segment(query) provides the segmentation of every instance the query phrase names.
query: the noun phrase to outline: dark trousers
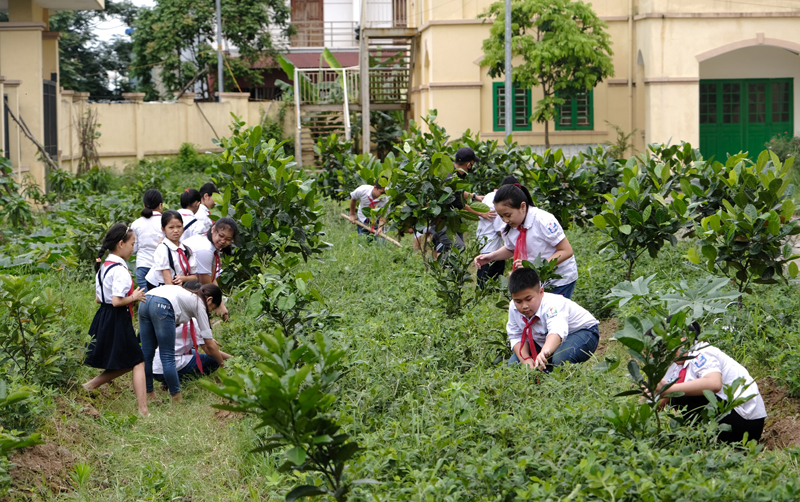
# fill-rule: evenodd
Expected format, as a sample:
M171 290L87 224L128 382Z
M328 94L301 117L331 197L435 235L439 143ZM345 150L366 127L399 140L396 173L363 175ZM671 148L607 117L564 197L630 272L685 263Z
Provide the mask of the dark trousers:
M504 273L506 261L504 260L499 260L497 261L483 265L477 272L477 284L480 289L484 289L488 279L496 280Z
M740 443L743 439L746 431L748 434L748 440L753 440L760 441L765 421L765 418L750 420L742 418L735 409L719 422L727 424L732 428L730 431L724 431L719 434L718 439L723 442L732 443ZM684 416L688 419L692 419L701 413L699 412L708 404L708 400L703 396L683 396L670 399L670 404L674 407L685 409Z

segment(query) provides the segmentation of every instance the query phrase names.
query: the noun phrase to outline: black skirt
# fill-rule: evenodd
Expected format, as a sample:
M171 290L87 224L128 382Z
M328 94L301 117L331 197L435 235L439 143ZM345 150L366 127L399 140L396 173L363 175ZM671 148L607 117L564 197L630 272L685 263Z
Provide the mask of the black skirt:
M143 354L139 343L139 339L134 330L128 306L116 307L103 303L95 315L89 330L92 339L87 349L87 355L83 363L92 367L108 370L112 370L132 368L144 361Z

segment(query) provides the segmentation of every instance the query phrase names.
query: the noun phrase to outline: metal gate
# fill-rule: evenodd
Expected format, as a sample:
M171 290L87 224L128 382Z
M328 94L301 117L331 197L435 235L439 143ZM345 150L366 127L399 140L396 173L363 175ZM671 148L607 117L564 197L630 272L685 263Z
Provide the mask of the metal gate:
M44 141L43 145L47 153L54 161L58 161L58 131L57 108L57 82L50 80L43 80L43 102L44 134Z

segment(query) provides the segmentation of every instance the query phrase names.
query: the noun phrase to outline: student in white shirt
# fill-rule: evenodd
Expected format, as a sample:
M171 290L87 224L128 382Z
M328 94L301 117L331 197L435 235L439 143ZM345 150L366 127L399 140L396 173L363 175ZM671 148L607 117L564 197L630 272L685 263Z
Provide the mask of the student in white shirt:
M200 228L194 231L198 234L204 234L208 232L213 223L210 217L210 211L215 205L213 198L213 193L219 193L219 191L213 183L210 182L203 185L199 190L201 200L195 215L198 221L198 223L192 226L200 225Z
M486 213L479 213L480 219L477 226L477 236L478 242L482 243L481 254L488 254L500 249L503 245L503 239L501 233L505 226L501 218L497 215L494 205L494 199L497 189L485 195L482 202L488 206L490 211ZM487 263L477 269L477 284L479 288L483 289L487 280L490 279L495 280L504 273L506 264L505 260L497 260L491 263ZM502 181L501 186L517 183L517 178L513 176L508 176Z
M764 402L754 379L744 367L718 348L697 339L700 333L700 325L695 322L689 327L694 334L694 340L689 349L679 355L692 358L671 365L659 386L659 390L665 385L672 383L667 392L682 392L684 396L662 399L660 405L664 405L668 402L671 406L683 408L685 417L690 419L696 417L708 402L702 391L710 390L721 400L725 400L724 385L730 386L737 378L744 378L746 387L739 397L754 396L733 410L730 414L722 418L720 422L731 426L731 430L721 432L718 437L720 441L731 443L740 443L747 431L749 440L760 440L767 414Z
M153 259L153 265L146 276L147 286L151 289L166 284L173 284L180 285L184 282L197 280L196 271L197 267L195 256L187 246L181 243L181 237L183 233L183 221L180 214L173 210L167 210L161 217L161 224L165 238L156 248Z
M153 256L156 248L164 236L161 226L160 217L163 206L163 195L157 190L151 189L146 191L143 197L144 208L141 213L141 217L134 221L131 226L136 238L133 253L136 257L136 278L138 287L147 289L146 276L153 264Z
M145 371L144 358L132 323L133 307L134 303L144 300L145 292L143 288L134 289L133 281L126 264L133 251L135 240L135 234L124 224L116 224L109 229L104 239L95 264L96 301L100 306L93 319L89 331L91 338L84 364L105 370L99 375L82 386L91 391L129 372L133 371L133 383L138 405L139 413L144 416L149 415L145 391ZM103 262L106 251L110 252Z
M149 291L139 309L139 325L142 351L145 364L146 389L149 396L153 396L153 360L156 348L160 348L160 357L164 378L174 402L182 401L180 383L174 353L176 333L176 326L189 322L194 318L196 322L195 334L205 338L212 337L208 313L223 306L221 290L214 284L205 284L197 291L189 291L179 286L171 285L162 286Z
M572 296L578 276L577 265L572 248L560 224L552 214L534 207L530 194L526 188L517 183L501 187L494 195L494 205L497 213L507 225L502 234L505 246L491 253L478 255L474 261L476 266L480 268L485 264L514 257L513 269L517 269L523 260L532 261L539 255L548 261L557 258L557 272L563 278L551 281L547 285L554 293L568 298Z
M232 357L220 350L218 345L210 333L206 332L201 336L196 331L197 321L193 318L190 322L179 325L176 329L176 335L174 351L175 365L178 372L179 379L197 377L210 374L220 367L224 367L224 361ZM153 361L153 375L155 380L165 384L164 373L160 357L160 350L156 349ZM203 286L197 281L190 281L182 285L186 290L193 291L198 290ZM204 353L199 353L197 348L202 348Z
M181 241L199 233L202 226L194 215L198 210L201 203L201 197L198 190L187 188L181 195L180 199L181 209L179 212L183 221L184 232L181 237Z
M514 353L509 360L510 365L521 361L532 369L549 371L552 366L559 366L567 362L575 364L588 360L596 349L599 342L598 321L587 311L576 303L560 295L545 293L536 270L522 267L512 272L509 278L508 285L512 299L510 303L506 330L509 338L510 345Z
M354 223L357 221L369 226L371 224L370 220L363 212L364 208L379 209L384 207L388 203L388 198L385 194L386 189L376 182L374 185L363 184L350 193L351 198L350 205L350 220ZM357 234L370 234L372 233L359 226L356 226ZM373 230L377 231L378 227L378 222L374 223ZM356 203L358 208L356 213Z

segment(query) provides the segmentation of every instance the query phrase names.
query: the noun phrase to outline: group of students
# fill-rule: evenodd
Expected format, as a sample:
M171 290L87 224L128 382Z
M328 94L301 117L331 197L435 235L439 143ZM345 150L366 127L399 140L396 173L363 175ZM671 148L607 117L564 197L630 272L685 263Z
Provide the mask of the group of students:
M465 192L457 198L456 207L470 209L465 203L471 199L482 201L491 210L481 214L477 229L477 237L482 246L480 254L474 258L479 288L485 286L488 279L496 279L504 273L507 259L514 258L507 286L512 298L509 307L506 329L512 353L508 365L521 363L533 369L548 371L567 362L575 364L587 361L599 345L599 323L594 316L571 299L578 279L578 268L573 249L560 223L554 215L535 206L528 190L512 175L504 179L498 188L482 196ZM702 391L710 390L722 400L726 398L722 385L731 385L737 378L743 378L747 386L740 397L751 398L721 420L732 427L720 435L722 441L740 442L746 433L750 439L760 440L766 415L764 403L756 383L745 368L719 349L707 343L696 341L701 328L694 323L695 338L682 355L690 359L671 365L662 386L670 385L669 391L684 394L671 399L671 405L683 407L690 418L708 403ZM350 215L367 225L371 224L361 211L366 207L381 207L387 203L383 186L362 185L351 194ZM535 270L522 267L522 261L534 261L538 255L549 261L556 259L559 278L551 281L546 293ZM464 250L463 236L457 234L455 244L446 235L447 229L428 229L416 233L417 240L431 235L436 253L447 252L453 245ZM454 160L455 174L463 178L478 159L470 148L460 148Z
M213 183L207 183L198 190L188 188L180 197L181 211L163 210L163 195L157 190L147 190L144 195L141 216L129 226L120 222L112 226L103 240L95 265L96 302L101 304L88 331L91 337L84 363L104 372L83 385L88 390L93 390L131 371L140 415L148 416L148 400L154 397L153 379L165 384L174 402L181 401L180 378L213 372L232 356L220 350L212 334L210 316L215 312L227 321L228 313L217 281L221 272L221 254L228 253L238 234L238 226L233 218L223 217L213 222L209 215L214 205L213 194L219 192ZM126 262L136 254L135 285ZM133 326L134 305L138 304L139 337Z

